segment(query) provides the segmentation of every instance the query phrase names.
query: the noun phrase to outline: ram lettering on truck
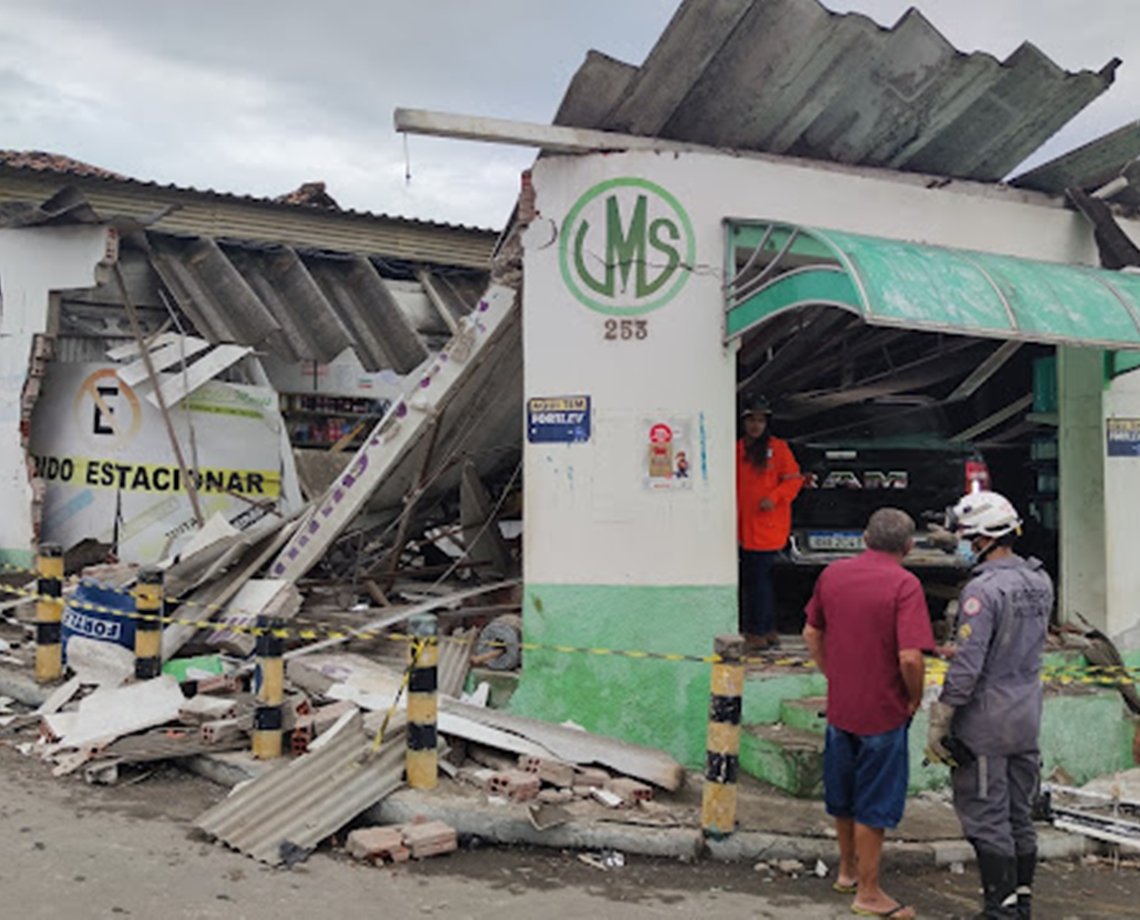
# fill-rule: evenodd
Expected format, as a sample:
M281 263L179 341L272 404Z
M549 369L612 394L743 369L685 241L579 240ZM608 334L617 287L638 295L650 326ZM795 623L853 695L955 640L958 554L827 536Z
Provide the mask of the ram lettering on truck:
M818 472L809 471L804 474L804 489L815 489L904 490L908 488L908 472L898 470L886 472L874 470L859 471L851 470L834 470L828 472L821 481Z

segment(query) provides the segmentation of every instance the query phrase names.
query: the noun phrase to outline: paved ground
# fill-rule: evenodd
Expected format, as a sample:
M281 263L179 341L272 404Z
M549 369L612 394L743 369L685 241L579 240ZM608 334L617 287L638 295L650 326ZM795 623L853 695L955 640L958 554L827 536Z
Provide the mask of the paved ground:
M559 918L755 917L816 919L849 916L846 899L830 891L829 881L757 872L750 866L628 858L624 867L603 871L581 863L573 852L469 847L456 854L392 869L359 866L326 847L293 871L273 870L195 836L187 822L224 794L223 789L169 767L133 775L136 781L110 788L85 786L80 779L54 779L44 766L0 745L0 891L4 892L0 915L23 918L171 918L175 920L283 920L294 917L358 918L427 916L531 920L538 913ZM1091 919L1138 915L1140 871L1059 863L1044 868L1038 917ZM890 876L890 887L927 917L968 916L975 902L976 883L970 869L964 876L941 871Z

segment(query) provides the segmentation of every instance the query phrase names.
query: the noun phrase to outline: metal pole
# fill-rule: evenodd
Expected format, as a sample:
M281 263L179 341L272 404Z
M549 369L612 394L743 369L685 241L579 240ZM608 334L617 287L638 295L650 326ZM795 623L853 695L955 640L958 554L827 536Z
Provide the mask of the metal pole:
M62 675L62 647L61 643L63 555L61 546L54 544L42 544L39 549L36 565L38 576L36 610L36 641L35 678L38 683L48 683L59 679Z
M256 705L252 738L252 755L259 759L274 759L282 756L284 685L284 638L274 632L280 628L280 620L262 615L257 618L257 669L255 677L255 689Z
M134 648L135 654L135 676L137 680L147 680L155 678L161 674L162 662L161 652L163 603L163 571L157 568L147 567L140 570L136 587L133 593L136 615Z
M406 770L408 785L415 789L434 789L438 780L437 742L437 724L438 703L437 694L438 646L437 619L432 613L413 617L409 622L411 641L409 652L410 669L408 689Z
M732 834L735 828L741 716L744 667L741 661L744 649L744 638L739 635L717 636L714 641L714 652L721 660L712 666L705 781L702 796L701 824L704 835L719 839Z

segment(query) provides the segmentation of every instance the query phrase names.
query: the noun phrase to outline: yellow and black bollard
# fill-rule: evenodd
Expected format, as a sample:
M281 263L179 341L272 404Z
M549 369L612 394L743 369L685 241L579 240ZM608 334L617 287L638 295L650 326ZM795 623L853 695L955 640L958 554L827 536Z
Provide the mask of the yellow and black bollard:
M408 687L406 773L409 786L416 789L434 789L438 780L437 741L437 677L439 653L437 630L437 617L428 614L414 617L408 622L411 639L409 654L409 680Z
M62 675L62 591L63 559L62 548L55 544L42 544L39 549L37 560L36 642L35 677L40 684L58 680Z
M282 756L283 748L284 672L284 639L280 632L280 622L273 617L259 616L257 620L257 669L255 681L255 692L256 704L252 737L252 755L259 759L274 759Z
M134 593L134 603L136 615L134 648L135 654L135 676L137 680L148 680L160 676L162 667L161 646L163 623L163 571L157 568L147 567L140 570Z
M721 838L733 833L735 826L739 764L740 729L744 675L743 656L744 642L742 635L717 636L714 642L714 652L720 660L712 666L705 781L703 788L701 822L703 833L708 837Z

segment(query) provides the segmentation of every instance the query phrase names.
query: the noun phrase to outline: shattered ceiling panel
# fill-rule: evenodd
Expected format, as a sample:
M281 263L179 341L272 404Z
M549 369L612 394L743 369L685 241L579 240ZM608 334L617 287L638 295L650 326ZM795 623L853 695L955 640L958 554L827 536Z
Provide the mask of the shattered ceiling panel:
M1027 42L1002 62L985 53L962 54L916 10L910 9L892 28L883 28L865 15L832 13L815 0L685 0L640 69L592 52L574 78L559 109L556 123L613 130L702 144L991 181L1000 180L1111 84L1117 60L1097 72L1067 72ZM608 95L596 90L609 79Z

